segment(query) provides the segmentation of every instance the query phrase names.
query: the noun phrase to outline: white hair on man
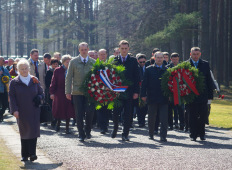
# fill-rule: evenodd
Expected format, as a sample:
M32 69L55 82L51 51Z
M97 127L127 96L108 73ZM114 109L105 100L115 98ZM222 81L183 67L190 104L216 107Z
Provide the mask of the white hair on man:
M71 60L73 58L68 54L64 55L63 55L61 59L62 63L62 64L67 60Z
M163 57L164 54L162 53L164 52L158 51L155 53L155 57L158 56L158 55Z
M87 46L88 48L88 44L86 42L82 42L78 45L78 49L80 49L81 46Z
M22 65L27 65L30 70L30 65L28 61L29 60L27 60L23 58L24 59L19 60L19 62L17 63L17 67L18 71L20 67Z
M103 52L107 52L107 50L105 49L101 49L97 52L99 53Z

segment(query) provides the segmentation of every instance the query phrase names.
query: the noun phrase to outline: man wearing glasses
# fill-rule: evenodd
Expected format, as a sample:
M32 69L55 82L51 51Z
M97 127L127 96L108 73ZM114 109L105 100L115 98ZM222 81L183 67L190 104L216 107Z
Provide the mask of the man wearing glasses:
M138 62L140 74L140 85L141 87L141 82L142 82L144 78L145 69L146 65L145 67L146 60L146 56L147 55L143 54L140 53L136 55L137 60ZM146 127L145 126L145 117L147 113L147 104L144 105L140 107L140 105L137 110L138 122L140 128Z

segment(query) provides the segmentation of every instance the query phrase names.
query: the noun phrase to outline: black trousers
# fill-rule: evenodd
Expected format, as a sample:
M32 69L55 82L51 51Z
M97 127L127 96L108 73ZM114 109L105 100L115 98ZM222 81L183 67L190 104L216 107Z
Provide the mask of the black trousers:
M6 88L4 88L4 93L0 93L0 119L4 118L3 117L3 113L4 115L6 108L7 110L8 104L8 94L6 90Z
M33 155L36 155L36 150L37 138L33 138L35 139L21 139L21 156L24 157L29 157Z
M98 122L97 120L99 126L101 130L107 131L108 130L109 118L108 119L110 110L107 109L107 106L103 106L101 109L96 111L97 113L97 118Z
M132 99L128 99L126 100L121 100L122 106L118 107L113 110L113 116L114 130L117 131L118 129L119 116L124 108L123 121L123 131L122 135L127 136L128 136L130 127L131 127L132 109Z
M83 95L73 95L73 100L75 112L76 118L77 126L79 133L79 137L85 137L86 134L90 134L91 133L92 125L93 118L95 109L93 104L89 103L88 102L87 98ZM85 120L85 129L84 126L84 118Z
M203 137L204 137L205 133L205 124L207 116L208 106L207 108L207 103L193 103L189 104L189 117L190 133L190 137L193 138L197 138L198 136Z

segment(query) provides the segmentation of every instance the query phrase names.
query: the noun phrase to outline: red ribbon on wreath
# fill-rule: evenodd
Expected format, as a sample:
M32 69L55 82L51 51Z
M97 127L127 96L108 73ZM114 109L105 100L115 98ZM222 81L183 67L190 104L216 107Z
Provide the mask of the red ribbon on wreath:
M199 93L197 89L196 90L196 85L193 83L194 77L193 77L191 72L188 71L190 70L181 69L180 69L173 71L171 74L170 80L168 84L169 84L170 88L169 89L173 92L174 104L175 105L181 105L181 101L180 96L184 95L188 95L187 94L183 94L183 89L180 89L180 82L182 82L181 84L185 83L187 87L197 95L199 95ZM191 78L190 80L190 76L191 74ZM173 89L171 87L172 85Z

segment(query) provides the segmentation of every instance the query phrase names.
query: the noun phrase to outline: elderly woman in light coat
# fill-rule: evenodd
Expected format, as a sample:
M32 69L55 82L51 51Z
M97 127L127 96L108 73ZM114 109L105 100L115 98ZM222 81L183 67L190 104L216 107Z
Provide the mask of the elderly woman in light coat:
M37 138L40 137L40 110L39 105L41 100L44 96L43 91L37 78L29 74L30 66L28 60L23 59L18 62L17 67L19 74L16 78L11 81L10 86L9 94L10 98L10 112L16 117L19 129L21 140L21 149L22 161L27 161L29 157L31 162L37 159L36 152L36 148Z

